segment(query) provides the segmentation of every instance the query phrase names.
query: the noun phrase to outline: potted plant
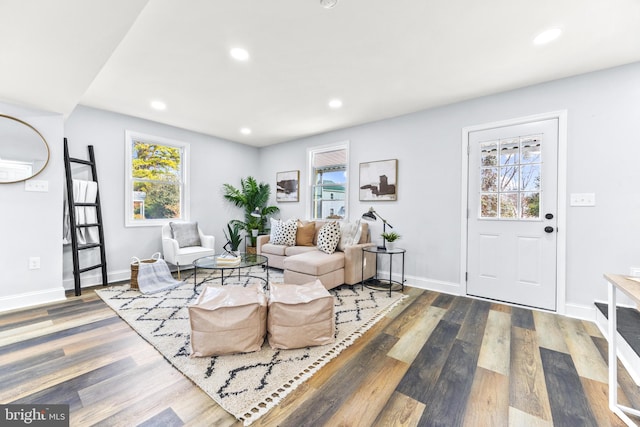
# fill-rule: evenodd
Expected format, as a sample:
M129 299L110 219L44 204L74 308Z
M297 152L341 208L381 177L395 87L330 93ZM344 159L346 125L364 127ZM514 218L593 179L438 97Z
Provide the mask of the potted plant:
M241 233L242 229L240 224L230 221L227 225L227 231L223 230L227 243L223 247L226 251L238 256L239 248L242 238Z
M383 246L387 247L392 250L395 248L395 243L401 236L397 233L394 231L390 231L392 232L386 232L381 234L381 237L389 244L387 245L383 244Z
M251 242L251 246L255 248L257 235L265 229L266 223L268 216L278 212L279 208L275 206L267 206L270 196L270 188L269 184L263 183L258 183L252 176L240 180L240 188L237 188L230 184L224 184L224 198L244 210L244 221L238 220L231 221L237 224L250 235ZM257 212L258 217L254 216ZM252 230L258 230L254 233Z

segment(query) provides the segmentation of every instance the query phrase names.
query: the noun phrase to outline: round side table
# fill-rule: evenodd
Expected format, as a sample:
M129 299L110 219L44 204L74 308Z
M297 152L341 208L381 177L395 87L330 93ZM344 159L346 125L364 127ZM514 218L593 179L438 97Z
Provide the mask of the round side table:
M363 253L361 266L362 268L362 279L361 284L363 289L365 285L368 289L381 290L388 290L390 297L392 291L404 291L405 273L405 256L406 250L401 248L389 249L383 249L373 246L362 248ZM375 276L370 279L364 280L365 253L372 253L376 255ZM388 255L389 261L389 274L388 279L379 278L378 267L378 257L383 257ZM396 255L401 257L401 281L394 280L392 279L393 271L393 262Z

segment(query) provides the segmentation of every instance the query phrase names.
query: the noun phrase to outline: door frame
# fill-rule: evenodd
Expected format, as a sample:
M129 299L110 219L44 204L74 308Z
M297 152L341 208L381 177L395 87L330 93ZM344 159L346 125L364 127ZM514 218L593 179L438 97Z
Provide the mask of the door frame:
M461 152L461 170L462 174L461 185L461 225L460 280L463 294L467 296L467 282L466 278L468 255L467 251L468 235L468 173L469 161L468 157L469 137L471 132L480 131L496 128L524 124L532 122L553 119L558 119L558 139L557 216L557 241L556 270L556 313L565 315L566 309L566 220L567 216L566 195L567 173L567 110L559 110L545 113L464 127L462 131Z

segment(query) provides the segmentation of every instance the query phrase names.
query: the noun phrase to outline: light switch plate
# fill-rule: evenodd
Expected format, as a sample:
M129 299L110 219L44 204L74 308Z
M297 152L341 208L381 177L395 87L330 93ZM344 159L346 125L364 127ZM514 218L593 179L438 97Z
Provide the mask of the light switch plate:
M44 180L27 180L29 181L25 181L25 191L38 192L48 192L49 190L48 185L48 181Z
M595 193L570 193L570 206L595 206Z

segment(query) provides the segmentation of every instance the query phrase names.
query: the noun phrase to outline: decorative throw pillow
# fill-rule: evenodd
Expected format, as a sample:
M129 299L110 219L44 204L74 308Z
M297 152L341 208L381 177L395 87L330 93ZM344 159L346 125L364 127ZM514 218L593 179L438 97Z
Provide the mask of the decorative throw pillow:
M281 221L278 219L270 218L270 243L273 243L273 240L275 236L279 233L279 229Z
M198 226L197 222L170 222L169 224L172 231L173 238L177 241L180 248L186 247L197 246L201 246L200 237L198 231Z
M318 233L317 244L318 249L326 253L330 254L334 253L338 244L341 235L340 230L340 226L338 222L333 221L327 223L322 227Z
M271 232L270 243L274 244L290 246L295 246L296 241L297 220L290 219L286 221L274 220L272 218L271 225Z
M347 246L351 246L357 244L360 239L362 231L360 220L356 221L358 222L352 223L345 223L347 222L341 224L341 234L340 241L338 245L338 250L344 251Z
M307 222L298 221L297 225L296 240L296 246L314 246L313 240L315 233L315 221Z

